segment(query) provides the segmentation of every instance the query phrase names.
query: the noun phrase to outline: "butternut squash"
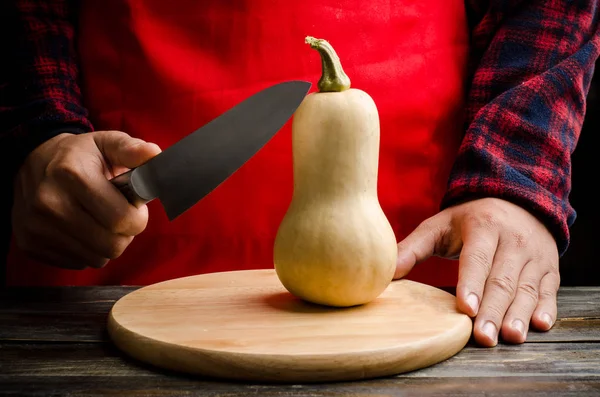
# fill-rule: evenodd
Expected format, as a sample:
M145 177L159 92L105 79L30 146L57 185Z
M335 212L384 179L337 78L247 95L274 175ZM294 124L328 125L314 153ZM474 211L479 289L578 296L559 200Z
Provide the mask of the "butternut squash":
M348 307L367 303L377 298L391 282L395 269L397 250L395 234L379 203L377 189L380 135L379 115L373 99L364 91L350 87L350 82L333 47L325 40L307 37L306 42L319 53L322 61L322 74L318 84L319 91L308 94L295 113L292 123L293 172L294 188L291 202L279 226L274 244L274 264L279 280L290 293L306 301L327 306Z

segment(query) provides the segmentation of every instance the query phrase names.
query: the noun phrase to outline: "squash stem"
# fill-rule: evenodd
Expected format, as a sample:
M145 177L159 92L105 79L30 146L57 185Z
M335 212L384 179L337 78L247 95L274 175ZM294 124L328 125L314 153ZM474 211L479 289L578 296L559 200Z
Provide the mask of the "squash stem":
M349 77L345 73L342 67L339 57L331 45L325 40L309 36L305 38L305 42L318 51L322 61L322 74L318 84L319 92L340 92L349 89L351 84Z

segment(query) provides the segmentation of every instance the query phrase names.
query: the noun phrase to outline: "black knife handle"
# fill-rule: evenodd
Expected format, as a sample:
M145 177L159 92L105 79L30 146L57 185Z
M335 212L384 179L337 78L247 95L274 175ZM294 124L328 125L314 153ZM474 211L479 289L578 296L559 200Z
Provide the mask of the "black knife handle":
M111 180L111 181L120 191L127 199L131 204L139 208L141 206L149 202L149 200L145 200L137 194L131 182L131 176L133 170L131 170L119 175Z

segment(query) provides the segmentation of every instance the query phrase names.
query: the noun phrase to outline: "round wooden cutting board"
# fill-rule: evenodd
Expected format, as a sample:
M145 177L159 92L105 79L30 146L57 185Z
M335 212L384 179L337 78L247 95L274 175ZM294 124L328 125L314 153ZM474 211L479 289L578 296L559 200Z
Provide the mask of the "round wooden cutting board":
M469 340L473 321L467 316L457 311L454 296L439 289L407 280L393 281L380 297L368 304L349 308L330 308L303 302L286 291L272 269L214 273L171 280L144 287L121 298L113 307L108 320L108 331L117 347L137 359L162 368L213 377L237 380L285 382L313 382L354 380L392 375L425 367L449 358L461 350Z

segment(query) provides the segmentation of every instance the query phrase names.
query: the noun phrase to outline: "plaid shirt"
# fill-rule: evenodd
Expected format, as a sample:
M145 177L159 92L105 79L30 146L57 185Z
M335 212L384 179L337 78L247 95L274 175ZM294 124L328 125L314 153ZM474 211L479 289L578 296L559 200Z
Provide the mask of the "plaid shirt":
M464 137L450 177L442 208L476 197L493 196L516 202L538 216L555 236L561 255L569 244L569 228L574 221L576 213L569 203L571 159L583 122L587 95L596 60L600 52L599 9L596 0L466 0L471 36L471 69ZM74 43L76 7L70 0L13 0L0 3L0 39L6 49L0 67L0 148L5 148L4 159L10 158L13 172L34 147L63 131L78 133L93 131L77 85L78 71Z

